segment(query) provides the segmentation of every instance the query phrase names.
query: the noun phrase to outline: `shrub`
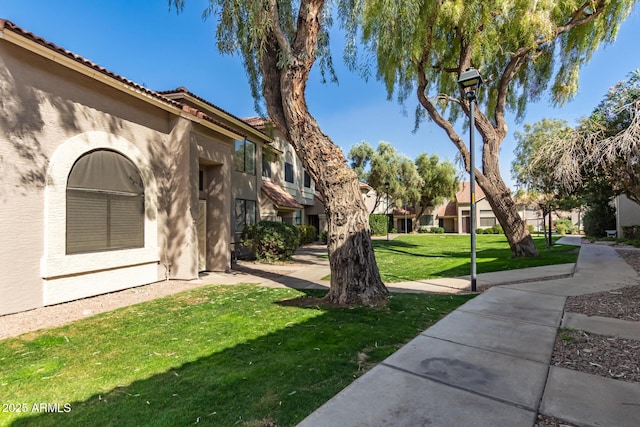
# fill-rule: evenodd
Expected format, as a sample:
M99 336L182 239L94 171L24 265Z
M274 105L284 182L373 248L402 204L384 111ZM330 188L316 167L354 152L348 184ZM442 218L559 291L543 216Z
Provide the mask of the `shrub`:
M435 233L440 234L444 233L444 228L440 227L431 227L429 231L431 233Z
M489 230L494 234L504 234L504 231L501 225L500 224L496 224L490 229Z
M372 235L383 235L387 233L388 227L388 217L383 214L371 214L369 217L369 222Z
M615 210L607 201L595 203L588 206L583 219L584 233L593 237L602 237L606 236L605 230L616 229Z
M418 229L418 233L429 233L430 231L429 227L425 226L420 226Z
M318 237L317 230L315 226L307 224L299 225L297 227L300 235L300 245L310 244L316 241Z
M575 233L577 231L577 227L575 227L571 220L567 219L559 219L555 221L555 229L556 233L561 234L559 235L571 234Z
M320 240L325 244L329 243L328 242L328 232L325 230L320 233Z
M534 233L534 226L530 224L528 224L527 227L529 233L532 234Z
M248 226L243 230L242 235L243 244L248 248L255 253L257 259L261 261L272 262L286 260L291 257L299 245L300 239L299 230L294 226L283 222L263 221L257 224Z
M396 228L392 228L390 231L390 233L397 233L397 229Z
M627 239L640 239L640 225L633 225L629 226L622 226L623 237Z
M476 229L476 234L480 235L481 234L485 234L485 229L481 228L477 228L479 229Z

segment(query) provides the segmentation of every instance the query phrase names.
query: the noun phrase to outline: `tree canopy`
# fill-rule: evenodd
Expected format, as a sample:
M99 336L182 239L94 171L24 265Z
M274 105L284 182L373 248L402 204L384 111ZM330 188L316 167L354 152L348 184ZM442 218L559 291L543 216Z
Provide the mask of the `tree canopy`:
M416 125L427 116L445 131L460 153L468 172L472 166L469 149L454 127L454 123L461 113L470 115L470 101L457 83L460 73L470 67L478 68L486 80L477 92L480 107L475 115L475 127L482 137L482 171L475 171L476 178L504 230L514 256L532 256L538 253L505 183L500 174L499 163L500 147L507 133L506 112L513 111L518 119L523 119L528 101L538 99L550 89L551 101L560 105L577 92L578 72L601 44L614 41L620 24L628 15L636 0L569 0L547 1L467 0L439 1L409 0L398 2L383 0L351 0L353 13L340 16L351 42L347 44L347 55L353 67L358 67L357 41L360 36L367 50L374 54L377 77L385 83L389 97L395 96L403 103L415 89L419 105L416 111ZM364 70L372 66L364 63Z
M481 70L485 81L478 94L491 118L500 122L506 108L515 112L522 119L528 102L539 99L551 85L551 98L554 103L562 104L574 96L578 88L579 68L589 60L600 44L614 41L620 24L628 15L635 2L631 0L621 1L608 0L586 1L565 0L553 1L460 0L441 2L418 0L391 2L384 0L352 0L353 7L361 12L360 27L355 12L341 17L350 37L347 54L352 65L357 66L357 39L359 35L369 50L375 53L377 74L385 83L390 96L395 93L400 101L405 101L424 77L423 93L437 93L442 101L451 101L450 96L460 92L456 81L460 71L471 65ZM454 101L452 112L459 113L458 105ZM369 64L359 64L366 68Z
M532 167L537 168L553 163L557 166L550 172L550 178L570 191L594 185L601 188L603 179L616 193L623 193L640 205L640 69L630 73L627 80L619 82L610 89L589 117L583 118L579 124L569 132L544 142L533 157Z
M419 197L419 188L423 185L423 181L419 175L412 160L396 151L392 144L381 140L376 150L364 140L359 144L352 146L347 156L350 161L350 166L356 173L361 181L366 183L373 188L376 193L376 199L374 203L373 210L377 208L387 193L392 201L401 200L410 203Z
M376 150L364 141L352 147L348 155L351 167L355 170L361 181L365 182L375 190L377 195L373 210L379 205L388 192L390 198L396 203L401 201L403 205L413 207L416 216L414 225L417 226L421 217L431 208L443 203L445 199L450 199L454 197L459 185L455 166L449 161L441 161L437 155L420 154L414 161L403 155L399 154L391 144L383 141L379 143Z
M573 130L566 121L554 119L544 119L533 124L524 124L524 132L515 132L514 136L517 143L514 153L515 157L512 163L512 176L518 183L528 190L540 193L557 193L557 182L554 177L555 170L560 166L552 158L544 162L534 162L545 145L551 142L556 143L563 140Z

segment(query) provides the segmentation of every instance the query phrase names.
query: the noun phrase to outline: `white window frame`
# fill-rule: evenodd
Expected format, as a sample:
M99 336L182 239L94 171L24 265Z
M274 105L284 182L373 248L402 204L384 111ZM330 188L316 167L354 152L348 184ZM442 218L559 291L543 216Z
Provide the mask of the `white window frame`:
M91 131L72 137L59 146L52 156L49 163L44 194L44 249L41 261L41 275L44 279L95 272L104 270L159 262L157 226L157 185L150 162L134 144L124 138L101 131ZM82 155L98 149L106 149L118 152L131 160L138 169L143 180L145 191L144 247L140 248L72 254L66 254L66 201L67 179L74 164Z

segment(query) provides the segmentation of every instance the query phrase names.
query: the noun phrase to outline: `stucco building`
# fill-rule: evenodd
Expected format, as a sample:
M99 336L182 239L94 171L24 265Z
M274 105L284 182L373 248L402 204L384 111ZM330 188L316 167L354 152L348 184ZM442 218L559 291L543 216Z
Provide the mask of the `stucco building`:
M222 271L228 269L243 226L261 219L263 151L274 142L272 136L183 88L162 92L152 91L33 34L8 21L0 20L0 93L3 109L0 119L0 248L0 267L4 271L0 284L0 315L109 292L166 279L196 279L200 270Z

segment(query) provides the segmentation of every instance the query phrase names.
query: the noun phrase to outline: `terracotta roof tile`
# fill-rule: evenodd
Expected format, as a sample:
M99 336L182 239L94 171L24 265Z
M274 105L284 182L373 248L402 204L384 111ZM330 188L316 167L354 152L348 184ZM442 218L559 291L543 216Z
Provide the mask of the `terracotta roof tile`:
M459 188L458 192L457 192L455 197L457 203L466 203L470 204L470 182L461 182ZM484 193L480 187L476 183L475 188L476 200L476 204L480 200L486 197Z
M457 216L457 206L455 202L450 201L446 205L441 207L437 212L437 216L441 218L444 217L453 217Z
M407 209L400 208L398 207L394 207L391 213L395 216L411 215L415 215L415 208L411 207Z
M177 88L172 90L161 91L157 92L162 95L186 94L206 104L214 109L243 122L256 129L262 132L264 129L264 125L262 128L252 123L245 118L241 118L203 98L190 91L187 87L181 86Z
M263 181L261 187L264 194L275 204L277 208L282 209L301 209L304 207L296 201L294 197L287 192L281 187L271 182L267 181Z
M138 84L115 73L83 57L65 49L43 38L23 29L9 20L4 19L0 19L0 30L4 29L13 32L33 41L44 47L63 55L77 62L115 79L145 93L166 103L180 108L179 103L169 99L156 92Z
M111 71L83 57L65 49L43 38L23 29L9 20L4 19L0 19L0 30L8 30L33 41L44 47L73 60L83 65L99 72L139 91L144 93L169 105L180 109L191 114L237 134L238 131L212 118L205 113L190 107L186 108L184 104L165 97L163 93L174 93L174 91L160 92L151 90ZM214 107L234 117L236 117L218 107ZM186 91L186 88L180 87L176 91ZM202 100L208 104L214 105Z
M251 117L247 117L240 119L243 121L253 127L260 130L264 130L268 121L268 119L260 118L262 117L253 116Z

